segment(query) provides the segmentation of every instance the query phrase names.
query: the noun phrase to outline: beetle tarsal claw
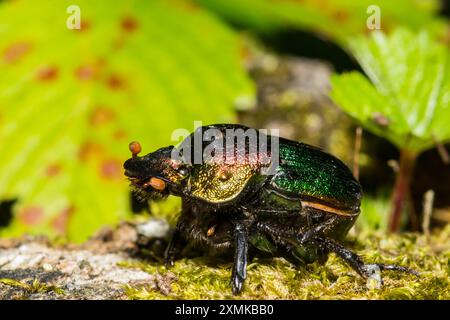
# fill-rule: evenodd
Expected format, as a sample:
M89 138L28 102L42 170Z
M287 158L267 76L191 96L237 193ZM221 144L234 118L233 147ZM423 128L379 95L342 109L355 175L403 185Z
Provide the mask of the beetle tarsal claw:
M366 272L367 272L367 276L366 285L368 289L380 289L383 284L383 281L381 275L381 270L379 266L375 264L370 264L365 266Z

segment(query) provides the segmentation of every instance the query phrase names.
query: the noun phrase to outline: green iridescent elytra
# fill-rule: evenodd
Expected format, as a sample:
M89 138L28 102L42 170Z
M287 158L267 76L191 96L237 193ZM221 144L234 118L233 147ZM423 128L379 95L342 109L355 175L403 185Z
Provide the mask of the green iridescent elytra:
M200 127L177 147L165 147L141 157L137 155L140 146L135 143L130 148L134 156L124 163L125 173L130 180L134 190L142 198L159 198L172 195L182 197L182 210L165 255L166 266L171 266L184 245L189 242L201 248L233 257L232 287L234 293L240 292L246 276L247 255L250 247L266 254L280 255L292 261L308 263L315 261L324 262L330 252L334 252L344 259L363 277L370 277L370 265L365 265L362 259L339 243L354 223L359 213L362 193L360 185L345 164L333 156L309 145L263 134L257 131L258 135L246 137L246 133L255 133L254 129L234 124L220 124ZM410 272L402 267L377 265L376 267ZM245 139L238 141L243 134ZM215 134L205 136L207 132Z
M280 164L272 184L277 190L284 194L308 200L316 201L325 205L329 205L338 209L347 210L351 212L358 212L361 198L361 188L358 182L354 178L351 172L340 160L329 154L324 152L317 148L301 143L294 142L284 139L280 139Z

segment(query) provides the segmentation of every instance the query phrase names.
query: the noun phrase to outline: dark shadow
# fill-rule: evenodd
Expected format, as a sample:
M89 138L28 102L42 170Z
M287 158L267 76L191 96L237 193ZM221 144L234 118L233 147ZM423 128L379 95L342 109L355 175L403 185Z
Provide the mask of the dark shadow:
M0 228L5 227L6 227L12 222L13 216L13 211L12 209L17 200L13 199L14 200L6 200L0 201Z
M134 192L130 192L129 195L130 207L133 213L135 214L139 214L145 212L150 212L149 203L146 201L142 201L139 199L138 198Z
M289 29L291 30L283 30L269 34L261 35L260 36L264 43L272 48L279 53L304 57L326 61L332 65L337 72L356 70L363 72L359 65L354 58L337 44L327 39L322 38L312 33L299 30Z
M390 188L393 186L395 179L395 171L387 164L391 160L398 160L399 156L399 151L394 145L387 140L379 137L367 130L364 130L362 140L362 152L369 156L370 162L367 167L361 167L359 180L363 188L364 193L376 195L380 189Z
M441 3L440 15L441 15L445 17L450 18L450 1L446 0L442 0Z
M414 173L412 189L412 194L415 204L416 212L421 213L422 211L422 201L424 193L430 190L434 190L435 194L434 207L441 208L450 206L450 164L445 164L438 152L437 148L433 148L426 151L417 158L416 169ZM450 144L445 145L447 150L450 150Z

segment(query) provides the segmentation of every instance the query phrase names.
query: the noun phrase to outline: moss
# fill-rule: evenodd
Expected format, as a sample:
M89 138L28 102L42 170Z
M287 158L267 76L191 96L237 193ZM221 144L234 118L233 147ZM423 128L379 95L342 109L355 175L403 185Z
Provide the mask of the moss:
M366 281L360 277L340 259L332 254L325 265L314 264L296 267L282 258L264 259L255 259L248 265L248 277L242 295L232 296L230 282L231 263L213 262L205 258L186 259L178 260L170 271L179 279L171 284L171 291L166 296L153 288L128 286L124 289L130 299L450 299L450 268L449 264L450 252L450 225L446 229L433 235L429 238L418 234L389 235L373 232L360 233L356 239L348 241L347 245L360 254L366 262L391 263L409 267L419 272L420 277L408 274L387 271L383 272L384 285L378 289L372 289L366 285ZM152 274L168 272L159 264L145 263L124 263L122 267L138 268Z
M58 294L64 294L64 290L63 290L52 285L48 285L37 280L37 279L33 280L33 282L29 283L24 282L13 279L5 278L1 278L0 283L14 287L19 288L25 291L26 294L43 293L54 292Z

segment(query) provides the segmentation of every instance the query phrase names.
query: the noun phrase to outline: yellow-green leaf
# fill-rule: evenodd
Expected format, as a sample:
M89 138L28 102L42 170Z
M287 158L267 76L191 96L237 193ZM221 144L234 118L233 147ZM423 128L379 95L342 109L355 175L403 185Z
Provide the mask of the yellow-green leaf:
M67 8L75 2L66 0L28 1L1 1L0 6L0 200L18 198L13 225L2 231L2 235L16 235L24 232L68 235L70 240L83 240L102 225L112 223L129 216L128 187L122 171L122 162L129 157L128 142L135 139L141 141L145 153L171 143L171 132L177 128L193 129L193 120L200 120L205 123L234 121L234 102L244 96L253 97L254 89L241 65L239 40L233 32L210 14L187 1L169 0L136 1L79 0L74 3L79 6L81 17L81 29L68 29L66 22L73 12L67 13Z
M392 35L388 36L381 32L374 32L370 38L358 38L351 42L350 47L369 79L357 72L339 75L335 75L332 80L333 89L332 98L337 104L369 130L388 139L400 148L407 149L418 152L430 147L437 141L444 142L450 140L450 127L448 123L450 116L450 52L447 46L437 41L432 35L424 31L416 33L400 27Z
M235 24L265 33L285 28L309 31L333 40L346 47L349 40L358 35L369 33L372 29L367 28L367 21L372 28L373 18L377 18L381 29L387 32L400 25L406 26L414 30L425 28L442 35L445 31L446 25L443 19L436 17L441 3L437 0L355 0L304 0L300 1L290 0L195 0L200 4L204 5Z

